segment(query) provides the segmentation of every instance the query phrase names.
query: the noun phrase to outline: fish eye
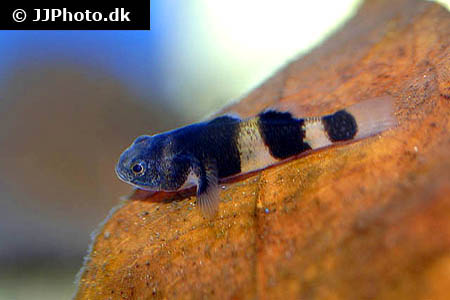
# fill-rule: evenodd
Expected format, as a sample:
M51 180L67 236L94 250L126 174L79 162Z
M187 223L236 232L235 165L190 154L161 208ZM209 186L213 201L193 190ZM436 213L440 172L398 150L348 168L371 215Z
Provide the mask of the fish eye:
M144 172L144 168L142 163L138 162L140 163L137 163L133 164L132 168L131 168L133 172L135 175L139 175L143 173Z

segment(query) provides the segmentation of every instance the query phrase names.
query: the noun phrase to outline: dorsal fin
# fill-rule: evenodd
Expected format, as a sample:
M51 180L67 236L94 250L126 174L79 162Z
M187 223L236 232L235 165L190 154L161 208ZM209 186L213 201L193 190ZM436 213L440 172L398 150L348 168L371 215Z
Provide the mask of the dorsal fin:
M237 122L239 122L242 120L238 117L233 115L223 115L209 121L209 124L233 124Z

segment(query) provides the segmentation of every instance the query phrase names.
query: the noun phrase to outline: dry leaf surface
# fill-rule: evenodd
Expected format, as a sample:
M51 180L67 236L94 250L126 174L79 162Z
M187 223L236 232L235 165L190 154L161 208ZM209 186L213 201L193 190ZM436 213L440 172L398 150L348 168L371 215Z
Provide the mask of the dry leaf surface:
M310 115L323 114L369 98L388 94L394 97L399 126L379 136L344 146L331 148L258 173L243 180L227 184L221 195L220 213L214 221L205 220L195 205L195 196L164 194L147 195L141 192L112 213L99 230L80 277L76 299L219 298L260 299L447 299L450 280L450 13L436 4L423 1L386 1L367 1L354 18L322 45L307 55L291 63L239 102L227 108L244 116L252 116L268 106L290 107L299 114Z

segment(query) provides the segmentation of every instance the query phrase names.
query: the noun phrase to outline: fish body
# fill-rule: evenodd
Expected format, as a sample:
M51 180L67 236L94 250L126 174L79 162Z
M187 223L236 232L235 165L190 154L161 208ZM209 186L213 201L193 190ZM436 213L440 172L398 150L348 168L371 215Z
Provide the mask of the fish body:
M326 147L335 143L361 139L381 132L396 125L396 120L393 111L393 100L390 96L364 101L331 114L319 117L294 118L289 112L265 111L255 117L243 120L233 116L221 116L209 121L201 122L151 136L140 136L122 154L116 167L116 173L120 179L141 189L156 191L176 191L193 186L197 186L197 202L205 216L215 216L220 201L218 184L221 179L263 169L305 152Z

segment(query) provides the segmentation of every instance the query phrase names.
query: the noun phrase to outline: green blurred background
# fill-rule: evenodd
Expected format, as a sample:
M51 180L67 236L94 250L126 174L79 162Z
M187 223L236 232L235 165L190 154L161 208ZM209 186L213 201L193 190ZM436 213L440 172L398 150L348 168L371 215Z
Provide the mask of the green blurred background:
M248 92L284 64L318 44L355 13L362 1L357 0L279 1L157 1L151 1L151 31L0 31L0 299L69 299L74 291L73 282L90 242L90 234L118 202L120 197L130 193L130 187L116 179L114 166L120 153L137 136L169 129L198 120Z

